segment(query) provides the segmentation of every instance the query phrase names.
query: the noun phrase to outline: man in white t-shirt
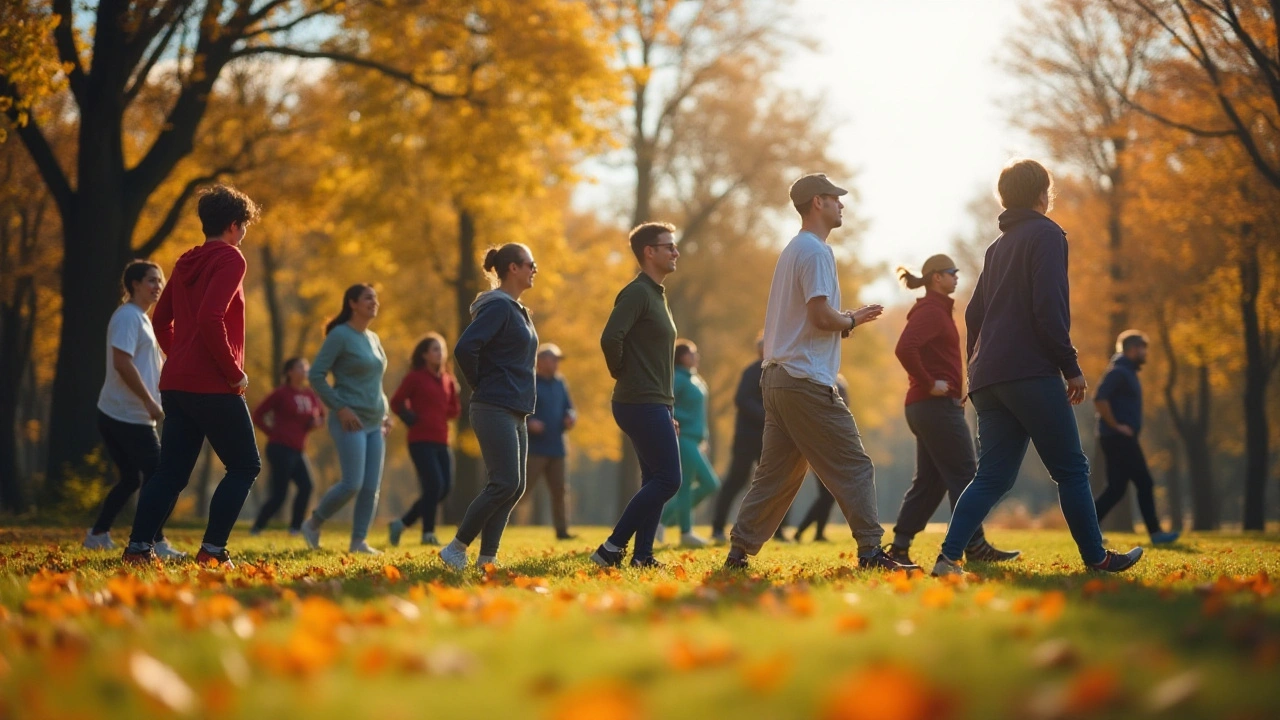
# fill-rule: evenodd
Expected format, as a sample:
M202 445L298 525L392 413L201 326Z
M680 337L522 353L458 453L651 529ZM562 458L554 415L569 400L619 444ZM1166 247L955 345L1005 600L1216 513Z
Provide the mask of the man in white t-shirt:
M160 375L163 359L147 312L158 300L164 285L164 276L159 266L149 261L134 260L126 266L120 281L126 300L113 314L107 327L106 376L98 401L98 426L107 451L118 470L119 479L105 498L94 526L88 531L83 546L90 549L113 549L115 545L109 535L111 525L130 497L154 472L159 459L160 444L155 425L165 416L158 401ZM155 552L162 558L186 556L169 544L160 530L156 536Z
M859 431L835 384L840 366L840 341L860 325L877 319L883 310L879 305L867 305L855 311L842 311L836 259L826 240L832 230L842 225L842 196L848 193L820 173L799 178L790 188L790 199L802 218L802 228L781 253L773 275L765 320L762 386L766 417L761 458L731 533L731 548L725 564L729 568L746 568L748 556L755 555L783 521L810 465L840 506L858 544L859 567L889 569L916 568L893 561L881 548L883 529L878 522L873 464L862 447Z

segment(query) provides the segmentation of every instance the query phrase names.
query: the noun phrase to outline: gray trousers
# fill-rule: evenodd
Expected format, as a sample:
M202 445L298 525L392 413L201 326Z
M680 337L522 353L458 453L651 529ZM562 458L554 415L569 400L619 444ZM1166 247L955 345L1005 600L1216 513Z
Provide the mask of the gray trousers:
M906 405L905 412L908 426L916 438L916 468L912 483L904 498L893 530L896 544L909 546L912 538L924 529L946 495L952 510L976 471L976 458L973 440L965 419L963 407L950 397L937 397ZM969 545L981 544L986 539L980 525Z
M526 417L523 413L484 403L473 402L470 407L470 420L478 441L486 470L487 483L468 508L455 534L458 540L468 545L478 536L481 540L480 555L492 556L497 554L502 535L509 520L512 510L525 491L528 444Z

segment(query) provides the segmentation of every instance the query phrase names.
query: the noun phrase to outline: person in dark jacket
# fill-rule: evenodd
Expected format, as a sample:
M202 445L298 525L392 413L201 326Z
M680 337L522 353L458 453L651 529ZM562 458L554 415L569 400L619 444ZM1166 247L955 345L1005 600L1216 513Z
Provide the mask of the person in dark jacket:
M952 296L958 285L958 269L948 256L939 254L926 259L919 277L904 268L898 268L899 279L910 289L924 287L926 291L907 314L907 322L896 345L895 354L908 374L909 385L905 401L905 415L909 427L916 438L916 466L912 483L902 502L894 529L894 539L886 552L896 559L910 563L909 549L916 534L922 531L945 495L953 508L964 489L973 477L976 465L973 440L964 415L963 388L959 335L952 314L954 303ZM965 549L966 559L993 562L1014 560L1021 552L999 550L987 541L980 525Z
M469 412L486 470L488 482L468 508L457 529L455 537L439 554L442 561L457 570L467 567L467 548L478 535L481 540L477 569L496 562L500 541L513 509L525 491L529 440L526 420L536 407L535 363L538 337L528 310L518 301L522 293L532 287L538 269L530 250L522 244L509 243L498 249L490 249L484 260L484 271L493 273L497 280L495 289L479 294L470 307L472 320L458 340L453 353L459 369L473 390Z
M528 466L528 485L533 486L544 476L551 503L551 510L556 539L563 541L577 539L568 529L566 446L565 435L576 425L577 415L565 378L559 373L560 363L564 356L559 346L553 343L542 343L537 354L536 377L537 394L535 411L528 420L530 440ZM531 502L525 499L516 510L524 515L521 522L528 522L532 513Z
M677 422L674 417L674 356L677 331L665 296L664 279L675 271L679 253L672 224L649 221L634 228L629 235L629 245L642 271L619 292L601 337L601 347L610 373L616 382L611 401L615 421L633 444L641 468L641 487L630 500L608 539L592 554L591 560L601 566L621 567L628 544L634 535L635 544L630 565L634 567L662 567L653 555L653 545L664 506L678 491L682 482Z
M153 324L157 341L167 358L158 381L164 417L159 461L153 478L142 486L129 543L122 556L127 563L147 563L155 561L154 541L187 484L206 438L227 471L210 501L207 528L195 561L200 564L233 567L225 544L261 467L251 416L244 395L249 379L243 369L245 310L243 283L247 265L239 248L249 226L259 218L258 206L246 195L229 186L217 185L202 191L197 208L206 242L181 255L153 313Z
M1004 210L998 219L1002 235L985 251L984 266L966 313L970 396L977 412L980 450L976 474L957 502L933 575L963 575L960 561L966 547L989 512L1012 487L1030 441L1058 487L1060 506L1085 565L1097 571L1118 572L1133 566L1143 554L1140 547L1123 554L1105 549L1089 485L1089 468L1071 407L1084 400L1087 384L1071 342L1067 242L1064 230L1046 216L1052 206L1052 177L1042 165L1032 160L1017 160L1003 168L996 188Z
M760 383L763 372L763 334L756 339L757 358L743 369L735 395L736 419L730 466L716 499L711 529L711 540L719 545L728 542L725 529L734 500L745 490L751 479L754 468L759 461L762 449L765 417L763 392ZM773 537L776 542L790 542L782 532L787 523L785 518Z
M1100 522L1123 497L1127 485L1131 480L1135 488L1139 507L1153 544L1167 544L1177 541L1179 532L1163 532L1155 509L1154 486L1139 440L1143 418L1142 386L1137 374L1146 361L1148 344L1146 336L1137 330L1130 330L1120 334L1116 344L1116 352L1095 395L1094 401L1098 417L1099 442L1105 458L1107 470L1107 487L1094 503Z
M300 534L313 487L309 463L305 455L306 436L314 429L323 425L326 415L321 399L308 385L309 363L305 358L295 357L284 361L281 385L255 408L252 415L255 425L268 434L266 454L270 468L270 495L262 506L250 532L251 536L260 534L283 505L291 482L297 486L290 516L289 531L292 536Z

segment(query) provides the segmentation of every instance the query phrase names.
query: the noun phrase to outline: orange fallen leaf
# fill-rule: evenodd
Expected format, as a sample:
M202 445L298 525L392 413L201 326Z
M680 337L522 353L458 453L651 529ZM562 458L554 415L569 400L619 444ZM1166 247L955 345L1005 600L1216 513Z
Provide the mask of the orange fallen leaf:
M387 580L391 582L399 582L402 578L401 571L396 566L388 564L383 567L383 573Z
M845 633L855 633L864 631L868 626L868 621L866 617L857 613L844 613L837 617L836 622L836 627L838 631Z
M790 677L793 667L793 660L789 655L781 653L764 660L744 665L742 669L743 682L748 689L759 694L771 694L779 689Z
M572 689L560 696L549 708L545 717L549 720L641 720L644 716L641 695L633 686L615 680L594 681Z
M881 665L860 670L838 681L828 693L819 713L821 720L945 720L955 714L956 704L951 695L937 687L912 669L896 665Z
M1068 714L1081 715L1096 713L1114 705L1120 699L1121 691L1118 675L1114 669L1107 667L1091 667L1078 672L1068 684L1065 697L1064 708Z

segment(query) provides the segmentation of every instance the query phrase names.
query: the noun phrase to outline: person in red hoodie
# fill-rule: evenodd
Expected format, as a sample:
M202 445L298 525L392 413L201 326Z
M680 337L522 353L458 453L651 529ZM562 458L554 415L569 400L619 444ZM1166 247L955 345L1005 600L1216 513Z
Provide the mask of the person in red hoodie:
M259 535L284 504L291 480L297 487L290 517L289 533L297 536L305 517L313 485L305 452L306 437L314 429L323 425L326 414L320 398L308 385L307 375L310 369L308 361L300 356L285 360L282 370L282 383L254 409L252 416L255 425L268 434L266 455L270 468L270 495L261 508L249 534Z
M449 493L452 483L452 458L449 447L449 422L460 416L459 382L446 369L447 350L443 335L432 332L423 336L414 348L411 358L411 370L404 378L391 399L391 407L408 428L408 450L417 472L422 494L404 516L390 522L389 538L391 546L397 546L405 529L422 520L422 544L435 546L440 544L434 532L438 505Z
M133 564L154 562L153 541L187 484L206 438L227 471L210 501L206 531L196 559L199 564L233 567L225 544L261 467L252 421L244 395L249 379L244 370L245 306L243 284L247 262L239 249L248 227L260 217L258 207L247 195L227 185L217 185L201 191L197 209L206 241L180 256L153 314L153 323L157 341L167 357L159 382L164 419L159 463L153 478L142 487L129 544L122 559Z
M910 563L909 550L914 536L924 529L946 494L952 509L976 470L975 448L969 428L965 420L959 334L952 314L959 273L949 256L939 254L926 259L920 277L898 267L898 278L910 289L925 287L926 292L908 312L906 325L894 351L909 377L905 411L908 426L917 439L916 469L912 484L903 500L894 530L894 540L886 551L894 560ZM964 552L968 559L989 562L1013 560L1021 551L1002 551L990 545L980 526Z

